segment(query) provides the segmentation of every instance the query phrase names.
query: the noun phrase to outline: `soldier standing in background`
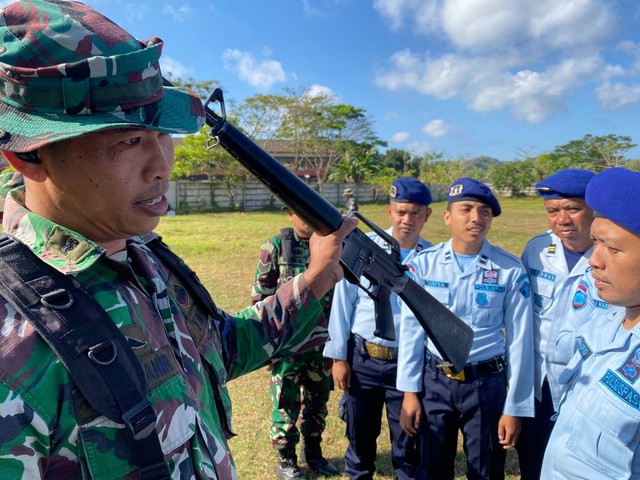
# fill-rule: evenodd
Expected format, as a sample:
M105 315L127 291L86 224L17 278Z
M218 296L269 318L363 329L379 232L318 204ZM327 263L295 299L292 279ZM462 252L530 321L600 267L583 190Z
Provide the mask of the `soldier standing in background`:
M343 193L343 195L346 199L346 213L347 215L353 212L358 211L358 204L352 189L350 188L346 188Z
M273 448L277 450L279 457L277 473L281 480L305 479L297 464L296 448L301 432L303 439L300 459L305 461L311 470L329 476L338 475L337 469L322 456L321 443L327 412L327 404L331 388L331 359L323 358L322 347L317 347L297 356L283 359L273 364L271 370L270 394L273 404L270 434ZM283 206L293 226L282 229L280 235L272 237L262 245L252 293L252 300L254 304L273 294L281 285L305 271L309 263L310 255L308 241L314 231L288 208ZM321 299L326 319L330 310L331 292ZM302 415L299 431L296 424L302 409Z

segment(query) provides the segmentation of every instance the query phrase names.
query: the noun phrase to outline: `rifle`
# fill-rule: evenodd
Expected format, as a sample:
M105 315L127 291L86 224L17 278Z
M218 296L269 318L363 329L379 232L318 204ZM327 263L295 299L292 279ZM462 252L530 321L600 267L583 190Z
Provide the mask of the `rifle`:
M473 339L473 330L432 296L423 288L405 274L408 267L401 263L399 243L386 232L358 212L352 212L387 243L388 252L357 228L345 238L340 262L347 280L362 289L373 299L375 307L375 336L394 341L395 335L390 300L391 291L397 293L412 311L430 339L446 361L457 371L462 370L467 361ZM340 211L245 135L227 120L222 90L217 88L205 104L206 122L210 128L207 144L209 148L220 145L243 165L292 211L313 229L324 235L328 234L338 229L344 219ZM360 282L360 277L366 278L370 283L369 289ZM211 107L219 103L220 114Z

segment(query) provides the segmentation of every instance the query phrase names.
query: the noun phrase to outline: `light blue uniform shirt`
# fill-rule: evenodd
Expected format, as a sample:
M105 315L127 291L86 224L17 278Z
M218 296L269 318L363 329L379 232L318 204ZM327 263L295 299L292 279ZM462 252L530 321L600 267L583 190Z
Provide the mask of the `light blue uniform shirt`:
M557 338L555 347L549 356L550 362L564 369L576 351L583 332L600 317L607 315L612 311L618 310L623 315L625 310L623 307L614 306L603 300L598 296L590 266L586 273L576 284L567 313Z
M530 289L527 275L519 259L485 240L478 255L463 272L457 264L450 240L421 252L410 265L411 277L474 330L474 338L469 358L469 363L484 361L500 355L506 355L508 390L503 413L524 418L534 415L533 375L533 325ZM399 349L397 383L397 389L406 392L420 392L423 384L422 377L425 358L425 340L430 351L441 357L433 345L429 343L413 312L402 301L400 336L402 342Z
M399 331L400 301L399 297L392 293L390 300L393 313L396 341L384 340L374 335L375 325L375 309L373 300L360 288L344 279L335 285L328 328L330 339L325 345L323 353L324 357L342 360L347 360L347 345L352 333L360 336L371 343L388 347L398 347ZM409 262L421 251L433 245L420 237L416 245L403 260L404 265ZM384 240L372 232L367 234L371 238L379 245L386 246ZM360 278L363 285L368 288L370 283L364 278ZM392 235L393 229L389 228L386 232Z
M541 391L544 378L548 378L552 399L556 410L560 399L561 389L558 383L558 378L565 365L552 363L558 337L567 314L571 307L576 286L589 268L588 259L592 251L591 247L569 272L561 239L550 230L531 239L526 245L522 255L522 260L528 273L533 295L535 362L535 396L541 401Z
M559 413L546 450L541 475L541 479L574 479L579 478L592 480L619 479L640 479L640 343L640 324L628 332L620 325L624 316L618 311L613 311L591 324L584 333L576 353L561 376L559 381L567 386L559 408Z

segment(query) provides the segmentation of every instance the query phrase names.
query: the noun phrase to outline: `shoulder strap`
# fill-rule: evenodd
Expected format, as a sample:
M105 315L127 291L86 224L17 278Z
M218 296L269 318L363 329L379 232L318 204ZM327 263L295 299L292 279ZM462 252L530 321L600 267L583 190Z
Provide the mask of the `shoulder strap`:
M290 266L294 263L295 259L294 252L294 236L293 229L289 227L290 228L283 228L280 233L281 242L282 246L282 253L288 266Z
M160 237L157 237L151 241L147 245L152 252L164 263L171 268L171 270L185 286L198 302L198 306L214 318L218 319L219 315L218 310L214 302L209 293L193 270L162 241Z
M121 332L96 301L76 286L72 278L48 266L34 255L26 246L3 233L0 237L0 295L14 307L35 329L57 355L68 371L75 384L87 401L97 412L114 421L128 426L131 435L136 461L140 467L141 478L148 479L168 478L169 473L155 429L156 415L146 396L146 386L141 366Z

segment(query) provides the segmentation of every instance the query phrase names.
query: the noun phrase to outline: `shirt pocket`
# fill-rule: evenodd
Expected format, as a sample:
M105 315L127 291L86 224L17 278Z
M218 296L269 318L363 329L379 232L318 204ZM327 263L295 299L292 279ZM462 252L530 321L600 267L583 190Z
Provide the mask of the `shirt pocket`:
M505 292L492 292L477 290L473 292L473 306L472 325L480 327L487 327L495 324L502 323L503 319L502 313L504 309Z
M545 310L551 306L554 296L554 282L540 277L532 276L530 279L531 286L533 293L533 309L535 314L543 314Z
M640 412L620 398L599 381L591 387L585 390L578 400L575 417L572 421L573 433L567 443L568 449L575 452L578 457L593 468L612 478L628 478L631 473L634 453L639 443ZM637 392L610 371L605 375L612 375L616 380L616 389L621 396L638 405L639 400Z
M433 287L425 286L425 290L443 305L449 307L451 302L449 289L443 288L437 288Z

